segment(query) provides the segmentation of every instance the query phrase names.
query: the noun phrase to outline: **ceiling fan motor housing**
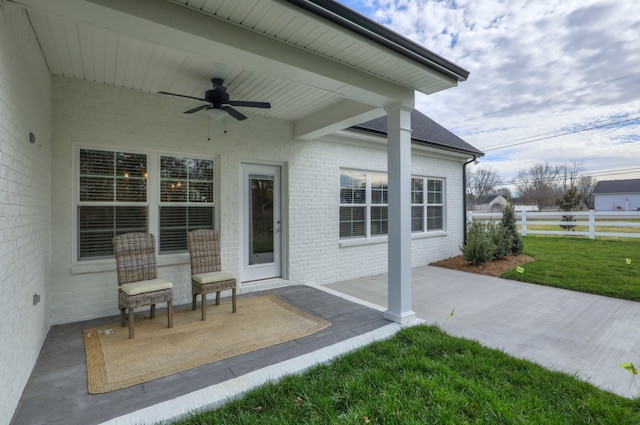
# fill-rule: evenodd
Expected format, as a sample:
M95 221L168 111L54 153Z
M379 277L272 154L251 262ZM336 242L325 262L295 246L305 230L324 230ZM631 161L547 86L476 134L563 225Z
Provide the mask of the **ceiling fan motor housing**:
M229 104L230 99L229 95L223 87L218 87L213 89L205 91L205 100L212 104L216 107L220 107L220 106L225 104Z

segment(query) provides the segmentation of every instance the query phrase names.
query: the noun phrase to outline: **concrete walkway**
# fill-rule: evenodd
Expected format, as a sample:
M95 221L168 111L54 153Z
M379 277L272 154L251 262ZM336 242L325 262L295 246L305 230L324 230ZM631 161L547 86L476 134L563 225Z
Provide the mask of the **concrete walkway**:
M441 326L449 334L475 340L488 347L497 348L516 357L527 359L551 369L572 374L601 388L626 397L637 397L640 393L640 375L635 376L620 367L622 363L631 362L640 370L640 303L604 297L428 266L413 268L413 308L419 318ZM326 287L383 307L387 304L387 274L335 283Z

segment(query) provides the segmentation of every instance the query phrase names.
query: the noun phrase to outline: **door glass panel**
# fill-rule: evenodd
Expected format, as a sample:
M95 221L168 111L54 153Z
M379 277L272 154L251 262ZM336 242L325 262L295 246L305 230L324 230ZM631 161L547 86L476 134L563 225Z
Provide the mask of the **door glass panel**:
M257 264L274 263L274 257L274 179L274 175L250 174L249 179L250 201L250 219L249 228L250 232L249 239L249 265Z

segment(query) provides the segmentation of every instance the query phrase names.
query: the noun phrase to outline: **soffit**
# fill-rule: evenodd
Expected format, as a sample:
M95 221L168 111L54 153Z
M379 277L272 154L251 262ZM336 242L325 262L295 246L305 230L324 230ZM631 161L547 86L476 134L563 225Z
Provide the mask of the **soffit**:
M210 78L223 77L233 100L270 101L272 109L237 108L244 112L297 122L306 119L310 128L316 126L315 115L328 111L343 110L358 119L365 116L365 109L357 105L372 105L379 108L390 102L397 91L399 100L415 89L428 94L454 86L455 81L401 55L284 1L274 0L182 0L170 1L150 0L133 2L109 0L13 0L15 4L25 7L52 75L64 76L152 93L166 91L201 97L211 87ZM174 11L189 10L185 16L176 16L175 22L199 16L208 18L206 23L213 33L218 27L237 28L241 35L251 34L264 41L267 53L261 58L258 48L246 55L232 54L236 52L244 53L240 44L232 50L221 49L226 41L206 40L191 49L190 40L202 41L178 27L173 27L170 12L165 13L164 21L146 33L142 28L147 16L142 14L127 28L127 19L91 16L100 7L113 8L124 17L129 10L155 9L166 9L173 4ZM193 107L198 102L180 99L177 107L181 110ZM278 68L268 61L280 62L283 57L295 57L290 62ZM292 64L304 68L302 72L288 72L284 66ZM361 121L345 122L343 128ZM168 27L167 32L158 31L157 27ZM316 62L319 70L314 74ZM83 14L84 9L92 10Z

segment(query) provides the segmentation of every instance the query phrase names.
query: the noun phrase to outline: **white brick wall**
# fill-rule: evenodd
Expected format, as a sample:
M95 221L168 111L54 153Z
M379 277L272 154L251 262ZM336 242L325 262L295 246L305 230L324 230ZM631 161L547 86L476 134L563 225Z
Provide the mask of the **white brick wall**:
M50 294L48 290L50 250L50 187L51 82L49 73L25 13L10 3L4 1L0 8L0 304L0 335L2 339L0 346L0 425L9 424L49 328L49 316ZM34 294L39 294L42 300L35 307L32 302ZM29 132L36 134L36 144L29 143Z
M339 168L354 168L373 171L387 171L386 146L364 147L359 143L291 140L291 123L252 116L244 122L227 119L227 133L224 133L224 121L211 120L204 114L184 115L180 112L193 104L154 94L148 94L64 78L55 78L53 92L54 104L52 242L55 247L52 263L53 274L52 313L54 323L61 323L117 314L117 287L114 261L72 263L72 239L74 234L73 209L73 160L76 145L127 148L191 155L216 155L219 170L220 204L216 210L219 217L223 249L222 263L225 270L240 274L240 168L242 162L266 162L286 165L288 188L285 194L287 207L284 217L288 232L288 268L285 272L291 284L322 284L386 271L387 245L383 243L341 247L338 235ZM461 161L430 157L423 152L413 154L413 174L445 179L447 204L447 232L443 236L414 239L413 266L458 254L462 236ZM160 267L159 275L175 283L176 304L190 303L190 294L188 256L171 257L171 265ZM255 285L241 287L241 292L256 289ZM92 266L96 264L101 265L96 272ZM160 255L159 263L167 261Z

